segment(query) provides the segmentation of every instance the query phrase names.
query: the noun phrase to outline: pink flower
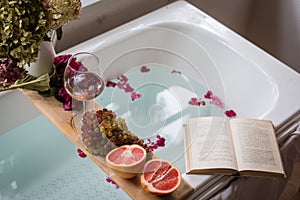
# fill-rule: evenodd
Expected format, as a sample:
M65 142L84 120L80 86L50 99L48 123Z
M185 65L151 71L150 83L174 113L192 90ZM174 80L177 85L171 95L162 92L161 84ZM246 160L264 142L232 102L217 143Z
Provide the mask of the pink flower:
M132 92L131 93L131 97L132 101L136 101L134 100L138 99L142 97L142 94L139 94L134 91Z
M56 88L56 94L54 95L56 99L62 102L64 110L71 110L76 107L80 105L79 102L74 99L72 100L71 96L68 94L64 88L64 74L66 66L68 62L68 61L72 55L68 54L57 56L54 59L54 63L56 71L55 75L51 77L50 82L50 86L54 88ZM70 64L74 69L79 70L79 69L84 71L88 70L86 68L82 66L80 62L77 62L75 58L74 58Z
M144 73L149 72L151 70L145 66L144 66L142 67L141 68L141 72Z
M74 70L83 71L87 71L87 68L80 62L78 62L76 57L72 57L74 58L70 61L70 65Z
M57 67L61 68L65 68L65 66L66 66L69 59L72 55L70 54L66 54L64 55L56 56L54 59L54 65Z
M61 98L58 100L62 101L64 110L71 110L76 107L78 103L77 102L74 98L73 100L72 98L67 92L64 87L62 87L58 90L57 97L57 98Z
M87 157L87 156L81 149L77 149L78 155L83 158Z
M225 115L228 117L235 117L236 115L235 111L233 110L227 110L226 112L225 110Z

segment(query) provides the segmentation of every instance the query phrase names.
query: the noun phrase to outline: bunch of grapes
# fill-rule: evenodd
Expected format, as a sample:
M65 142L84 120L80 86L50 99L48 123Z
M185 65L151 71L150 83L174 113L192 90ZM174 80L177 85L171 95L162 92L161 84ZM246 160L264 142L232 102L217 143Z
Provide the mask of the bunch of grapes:
M86 147L89 152L95 155L105 156L112 148L113 150L113 145L109 142L105 135L103 135L100 131L100 127L95 113L91 112L87 112L83 117L82 121L81 134L81 138L83 143Z
M152 150L145 144L143 140L140 140L137 136L133 134L129 131L125 121L123 118L117 118L114 112L110 110L105 109L94 112L87 112L84 116L82 121L83 123L81 130L82 132L82 140L86 147L89 152L95 155L106 156L106 154L114 148L124 145L137 144L143 147L150 156L152 156Z

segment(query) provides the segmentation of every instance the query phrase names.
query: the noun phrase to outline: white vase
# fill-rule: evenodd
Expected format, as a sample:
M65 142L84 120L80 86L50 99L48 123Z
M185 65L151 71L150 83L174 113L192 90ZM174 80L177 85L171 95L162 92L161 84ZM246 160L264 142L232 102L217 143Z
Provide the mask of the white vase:
M37 77L38 77L44 74L49 73L51 72L53 63L56 53L52 42L44 41L40 44L39 49L39 50L37 62L29 64L31 65L29 66L27 66L26 69L30 75Z

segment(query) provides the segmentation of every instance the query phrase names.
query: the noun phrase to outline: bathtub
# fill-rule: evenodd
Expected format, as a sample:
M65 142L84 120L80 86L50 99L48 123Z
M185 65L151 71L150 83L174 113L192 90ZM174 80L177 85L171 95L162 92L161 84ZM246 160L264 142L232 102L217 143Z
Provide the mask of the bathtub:
M179 1L101 35L73 47L61 53L61 54L85 51L93 52L99 56L105 79L110 80L130 70L134 67L149 62L155 62L170 66L202 84L215 92L225 101L227 105L234 108L241 117L263 118L272 120L276 127L282 126L288 118L298 113L300 108L298 100L300 96L299 89L299 74L278 60L268 54L215 20L201 11L184 1ZM122 67L116 67L120 62L122 62Z
M299 102L300 96L300 75L278 60L268 54L201 11L184 1L178 1L115 29L91 39L65 51L61 54L89 51L99 56L104 77L108 81L114 79L127 72L135 73L137 67L152 65L159 65L171 68L185 75L192 80L196 81L204 87L214 92L230 108L234 109L239 117L246 117L273 120L278 140L281 145L291 134L295 130L300 118L300 106ZM185 179L197 190L191 199L198 195L202 198L208 198L232 180L222 176L192 176L184 175ZM148 113L142 108L149 107L148 116L153 111L149 101L138 107L130 107L129 100L111 91L109 100L98 100L102 106L114 108L113 104L117 102L116 110L129 121L135 117L129 114L139 108L143 114ZM185 109L182 105L182 100L187 93L172 90L176 94L177 104L181 105L179 111ZM221 115L220 110L209 110L210 115ZM166 153L170 157L170 152L158 152L159 156L164 157ZM172 157L173 161L178 164L184 162ZM152 101L153 105L160 104L156 101ZM139 114L135 119L144 118ZM139 87L146 85L140 82ZM177 147L178 152L184 150ZM176 106L170 109L176 110ZM142 129L136 129L138 133ZM182 113L181 118L185 117ZM179 125L175 128L180 129Z
M79 44L59 54L72 54L83 51L93 52L100 58L103 75L106 81L114 80L122 74L136 73L137 68L151 65L153 72L159 66L170 70L176 74L185 76L189 91L180 89L173 89L164 99L166 103L171 98L175 98L168 106L156 103L157 99L143 103L139 102L139 107L130 107L130 96L122 97L116 90L112 89L96 100L103 106L108 106L126 118L131 119L130 113L143 107L149 108L149 113L154 112L154 116L160 116L160 111L156 107L164 109L172 113L174 109L180 113L188 114L182 102L197 94L197 89L192 85L196 82L204 89L211 91L221 99L226 106L222 109L211 106L207 110L199 112L204 115L222 115L225 109L232 109L241 117L247 117L272 120L275 126L278 139L283 142L291 134L300 118L299 90L300 80L300 75L287 66L232 31L201 11L184 1L178 1L101 35ZM18 189L32 193L37 192L33 186L41 181L40 188L47 188L47 192L57 192L67 199L74 199L73 190L77 195L78 185L69 185L69 183L76 181L86 184L83 176L87 176L92 183L90 188L83 188L83 193L90 195L90 199L95 199L103 193L102 198L114 198L109 195L116 195L119 199L128 198L122 190L117 190L102 183L106 176L87 159L84 161L76 155L76 148L68 141L42 116L37 111L33 118L23 125L17 124L15 129L7 128L1 136L5 145L5 152L1 153L0 174L5 176L5 181L0 183L1 195L5 194L22 199L22 192L18 193ZM206 199L223 188L228 182L228 176L192 176L184 174L183 176L195 189L195 193L189 198L201 197ZM169 124L175 124L178 130L177 134L169 147L173 148L177 141L182 146L182 138L176 136L182 134L181 122L185 115L175 115L176 119ZM43 141L52 141L39 148L52 149L52 152L42 151L44 155L26 153ZM59 190L57 186L63 183L53 180L68 171L67 175L63 179L66 186ZM29 146L23 144L19 147L13 142L20 134L20 143L27 141L34 144ZM37 167L37 174L20 168L24 160L27 168ZM143 90L143 78L137 81L138 89ZM184 169L182 157L174 160ZM169 153L161 150L157 153L162 157ZM162 83L153 83L148 80L147 84L162 85ZM34 108L29 106L26 112L30 113ZM45 168L45 173L39 172L40 168ZM17 161L11 166L11 159ZM44 160L50 163L47 168ZM143 115L139 112L136 119ZM150 128L157 128L154 123ZM24 177L19 183L19 176ZM48 194L41 189L41 194ZM85 167L90 170L81 171ZM68 190L67 195L62 189ZM6 124L1 120L1 126ZM57 147L53 149L54 142ZM63 150L63 155L58 154ZM41 129L44 135L40 135ZM9 98L8 94L3 97ZM156 77L160 75L157 71ZM155 103L154 107L150 106Z

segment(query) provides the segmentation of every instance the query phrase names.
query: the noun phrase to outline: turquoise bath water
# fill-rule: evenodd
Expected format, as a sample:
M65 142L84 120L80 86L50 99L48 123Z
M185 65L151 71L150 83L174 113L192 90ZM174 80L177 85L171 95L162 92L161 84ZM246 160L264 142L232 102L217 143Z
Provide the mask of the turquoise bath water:
M42 115L0 136L0 200L84 200L107 199L130 199L121 189L117 189L110 183L106 182L107 175L88 158L82 158L78 156L76 146L72 143Z

